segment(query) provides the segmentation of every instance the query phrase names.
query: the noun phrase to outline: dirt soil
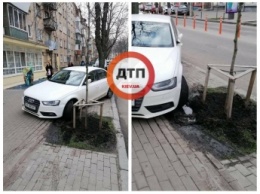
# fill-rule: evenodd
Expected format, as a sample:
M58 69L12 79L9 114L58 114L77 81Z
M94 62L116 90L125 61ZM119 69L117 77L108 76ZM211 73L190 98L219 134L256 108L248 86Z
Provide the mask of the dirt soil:
M61 119L54 121L50 128L45 134L46 140L48 143L64 145L81 149L87 149L89 150L114 153L116 149L116 132L112 123L112 119L108 117L103 117L101 129L99 131L99 117L96 115L89 115L88 122L88 129L85 129L84 124L84 118L76 120L76 127L74 130L72 121L68 121Z
M204 147L210 147L215 149L225 155L233 154L235 153L241 155L248 154L256 151L256 102L251 101L247 108L245 105L244 100L240 95L235 94L233 102L232 118L228 120L225 115L224 108L227 88L216 88L214 89L209 89L207 95L206 103L201 102L203 89L198 92L189 99L188 105L192 108L193 112L192 118L195 117L196 121L188 126L187 123L179 122L177 121L182 121L180 115L184 115L183 110L176 110L170 115L170 120L168 115L167 117L176 128L177 125L179 131L190 140L194 143L193 139L196 139L196 144L200 146L202 145L198 141L205 143Z

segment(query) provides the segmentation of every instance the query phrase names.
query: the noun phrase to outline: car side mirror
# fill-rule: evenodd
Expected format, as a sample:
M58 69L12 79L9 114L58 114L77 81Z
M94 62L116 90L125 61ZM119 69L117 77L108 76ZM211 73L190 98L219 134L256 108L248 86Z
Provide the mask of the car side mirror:
M93 81L90 79L88 79L88 83L91 83Z
M178 40L176 41L181 42L183 35L184 34L180 33L178 35Z
M181 43L181 42L183 35L184 34L180 33L178 34L177 43Z

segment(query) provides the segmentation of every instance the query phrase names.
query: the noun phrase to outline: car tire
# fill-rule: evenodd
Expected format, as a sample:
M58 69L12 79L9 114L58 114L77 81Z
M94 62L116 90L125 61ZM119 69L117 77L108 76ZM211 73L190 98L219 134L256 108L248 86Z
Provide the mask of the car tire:
M107 93L107 98L109 98L110 99L113 95L113 93L111 89L109 88L108 92Z
M72 100L70 100L66 105L63 112L63 118L66 119L72 119L73 115L73 104L74 104Z
M181 108L183 106L188 102L189 92L189 88L186 80L184 76L182 76L181 89L179 101L178 106L177 108Z

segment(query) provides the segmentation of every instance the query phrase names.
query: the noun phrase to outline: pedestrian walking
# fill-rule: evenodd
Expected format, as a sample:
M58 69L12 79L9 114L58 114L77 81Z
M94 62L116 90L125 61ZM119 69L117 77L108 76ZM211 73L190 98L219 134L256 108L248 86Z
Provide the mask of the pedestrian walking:
M80 65L83 66L85 66L85 62L82 60Z
M46 66L46 73L47 79L50 79L52 77L53 73L53 68L50 62L48 62Z
M68 65L68 67L71 67L75 65L71 62L69 62Z

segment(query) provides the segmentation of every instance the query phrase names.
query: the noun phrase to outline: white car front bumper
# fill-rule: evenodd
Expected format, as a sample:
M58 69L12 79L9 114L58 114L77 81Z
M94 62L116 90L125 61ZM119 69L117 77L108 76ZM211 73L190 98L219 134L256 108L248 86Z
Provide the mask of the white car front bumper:
M143 98L143 100L139 99L135 101L135 105L133 106L132 107L132 118L144 118L146 119L159 116L165 114L174 110L178 106L179 100L180 95L181 85L179 82L177 86L174 89L162 91L157 92L151 91L146 95Z
M23 97L22 104L22 110L24 110L24 111L34 115L40 118L49 118L47 119L55 118L59 118L63 116L63 112L65 105L66 104L61 103L57 106L47 106L43 105L40 101L37 103L33 103L29 104L31 108L26 107L24 102L24 98ZM31 107L32 106L36 107L35 108L35 109ZM37 101L39 100L34 99Z

